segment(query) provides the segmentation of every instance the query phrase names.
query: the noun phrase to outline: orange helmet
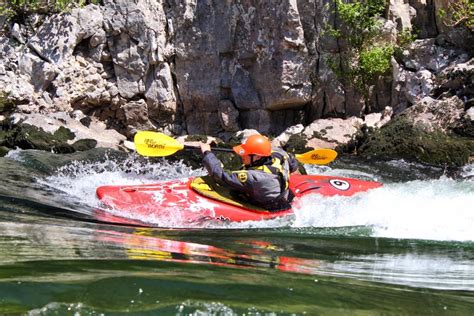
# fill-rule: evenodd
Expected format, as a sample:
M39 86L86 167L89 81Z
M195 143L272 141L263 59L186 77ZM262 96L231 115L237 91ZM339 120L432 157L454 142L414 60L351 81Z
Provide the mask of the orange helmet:
M245 142L240 145L233 147L233 149L237 154L241 156L255 154L253 155L266 156L271 156L271 144L267 137L257 134L248 137Z

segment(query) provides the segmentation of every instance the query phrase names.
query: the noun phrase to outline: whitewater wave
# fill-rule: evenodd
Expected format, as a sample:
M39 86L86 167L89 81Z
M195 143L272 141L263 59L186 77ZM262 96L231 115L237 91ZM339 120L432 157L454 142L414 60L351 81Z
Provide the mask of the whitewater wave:
M474 203L474 187L470 181L459 181L443 178L438 180L422 181L415 181L386 185L382 188L359 194L352 197L324 197L316 194L303 198L295 207L295 220L292 227L331 227L354 226L372 226L375 237L406 238L440 240L474 241L474 214L471 207Z
M291 217L267 221L224 224L219 222L181 223L178 211L170 209L168 218L141 218L137 220L164 227L223 228L233 229L244 228L267 228L290 227L294 228L349 227L371 227L373 237L407 238L441 240L474 241L474 213L471 208L474 203L474 188L472 184L473 164L463 169L464 180L453 180L443 176L436 180L419 180L400 183L387 183L381 188L349 197L326 197L316 194L305 197L294 204L295 216ZM74 161L60 168L53 175L37 180L43 185L60 191L68 201L79 201L91 207L101 207L94 190L99 186L106 185L143 184L206 174L203 169L194 170L181 162L170 163L165 160L157 162L144 161L132 156L122 161L116 161L109 159L99 162L80 162ZM345 169L332 169L326 166L309 167L310 174L326 174L376 180L377 176L367 172ZM120 212L112 212L120 216Z

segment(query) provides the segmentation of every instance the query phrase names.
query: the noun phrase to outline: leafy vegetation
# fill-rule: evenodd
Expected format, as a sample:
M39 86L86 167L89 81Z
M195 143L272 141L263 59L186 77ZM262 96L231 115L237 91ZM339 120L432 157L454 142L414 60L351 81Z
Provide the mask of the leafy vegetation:
M393 45L384 45L380 46L374 46L369 49L364 50L360 52L359 60L359 66L362 77L363 84L367 85L373 82L381 75L385 74L391 67L390 59L393 54L394 50Z
M397 34L397 48L402 48L406 47L412 43L416 39L418 35L413 30L406 28L404 30Z
M81 7L91 3L100 4L101 0L2 0L0 3L0 15L5 15L12 19L23 18L30 14L35 13L54 13L66 11L76 7Z
M460 26L462 25L468 28L472 32L474 32L474 2L471 0L448 0L448 5L447 10L439 9L439 14L442 18L445 25L452 27Z
M351 84L361 93L364 98L366 106L366 112L370 110L369 104L370 92L370 87L375 84L378 79L389 72L391 68L391 59L396 47L396 43L392 43L379 37L382 26L379 18L384 14L386 5L386 0L370 0L356 1L347 3L342 0L336 0L335 4L336 26L327 28L325 33L345 43L345 49L335 58L329 59L329 67L347 84ZM409 41L411 38L408 33L404 33L403 41Z
M335 11L337 18L343 24L338 27L330 27L326 30L329 34L339 39L344 38L351 47L360 51L371 40L376 37L380 29L381 25L378 19L383 13L385 9L385 4L386 0L366 0L346 3L342 0L336 0L335 3L336 6Z

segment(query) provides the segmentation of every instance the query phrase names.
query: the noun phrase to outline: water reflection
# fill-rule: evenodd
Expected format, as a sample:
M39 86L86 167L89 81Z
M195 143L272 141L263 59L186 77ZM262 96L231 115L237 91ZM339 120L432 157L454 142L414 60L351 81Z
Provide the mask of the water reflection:
M127 258L137 260L154 260L244 268L264 268L287 272L324 276L332 276L392 284L438 289L463 290L473 291L474 287L474 271L469 250L473 245L466 244L458 250L442 245L431 244L427 247L415 247L407 248L405 243L398 248L392 248L397 241L389 240L386 247L372 243L373 239L367 239L363 252L349 240L316 238L302 245L300 239L287 238L283 242L280 238L273 242L256 238L226 237L220 242L225 247L216 246L219 242L201 243L171 239L167 236L160 236L160 231L149 228L137 228L131 233L100 231L98 237L101 242L106 242L115 247L122 247Z
M313 236L306 230L303 237L294 230L280 231L275 230L245 231L167 230L103 225L92 223L38 217L26 219L19 217L17 223L0 219L0 251L2 255L0 266L17 265L21 263L44 261L52 262L71 261L82 262L91 260L114 261L118 260L141 261L172 262L175 267L194 268L188 264L244 269L251 273L263 269L302 274L310 276L331 277L423 288L474 291L474 243L439 243L403 240L325 236L313 231ZM30 278L26 272L19 271L17 277ZM0 268L0 279L11 278L8 274L2 276ZM76 274L77 279L85 278L86 275Z
M274 251L279 249L268 242L256 240L245 241L245 243L255 246L256 248L244 249L250 251L242 252L238 252L209 245L190 242L167 239L156 236L157 232L149 228L136 228L132 234L109 231L98 231L97 239L101 242L105 242L119 247L123 247L128 258L139 260L154 260L191 263L242 268L265 268L276 269L281 271L310 274L316 274L320 264L320 260L305 259L294 257L280 256ZM271 255L257 248L263 248L267 250L271 250Z

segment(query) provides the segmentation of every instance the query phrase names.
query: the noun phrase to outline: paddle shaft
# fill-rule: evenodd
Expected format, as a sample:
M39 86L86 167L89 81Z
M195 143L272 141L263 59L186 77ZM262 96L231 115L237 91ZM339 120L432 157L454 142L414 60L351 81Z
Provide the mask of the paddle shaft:
M184 145L166 134L149 131L138 131L134 137L134 142L138 153L145 156L160 157L170 156L180 150L199 150L201 146ZM326 164L332 161L336 158L337 154L334 150L328 149L315 149L302 154L296 154L295 157L300 163L317 164ZM227 152L234 153L234 150L230 148L225 148L211 147L211 151Z
M215 147L211 147L211 151L226 152L234 152L233 149L229 148L223 148ZM200 148L201 147L186 145L184 145L184 149L187 150L199 150Z

